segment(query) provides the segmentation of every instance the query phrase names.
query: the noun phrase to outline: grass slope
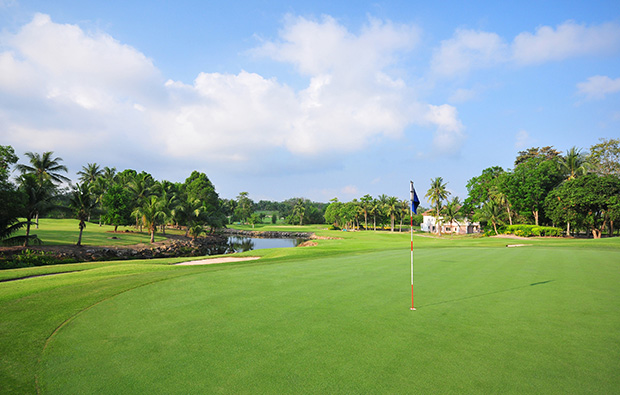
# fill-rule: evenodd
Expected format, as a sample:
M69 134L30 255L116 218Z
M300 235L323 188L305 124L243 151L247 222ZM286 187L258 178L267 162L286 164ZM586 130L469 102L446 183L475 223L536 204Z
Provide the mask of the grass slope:
M620 334L617 330L620 319L620 242L616 240L528 240L534 247L505 249L508 240L416 237L416 312L409 311L409 234L318 232L343 239L319 241L319 247L254 251L265 258L249 263L191 267L169 266L170 260L64 265L75 267L79 272L0 283L0 387L3 393L34 393L36 376L42 393L179 393L202 392L235 393L318 392L358 393L377 392L572 392L613 392L620 387ZM6 271L13 276L31 275L35 270Z

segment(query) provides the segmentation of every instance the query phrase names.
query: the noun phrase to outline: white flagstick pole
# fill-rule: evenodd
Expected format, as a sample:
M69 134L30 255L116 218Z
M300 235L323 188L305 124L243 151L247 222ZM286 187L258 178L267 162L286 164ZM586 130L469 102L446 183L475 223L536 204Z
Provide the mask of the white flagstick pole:
M411 200L410 217L410 222L411 244L411 304L411 310L416 310L414 306L414 257L413 253L414 249L413 234L413 214L414 194L414 190L413 183L414 182L410 181L410 196Z

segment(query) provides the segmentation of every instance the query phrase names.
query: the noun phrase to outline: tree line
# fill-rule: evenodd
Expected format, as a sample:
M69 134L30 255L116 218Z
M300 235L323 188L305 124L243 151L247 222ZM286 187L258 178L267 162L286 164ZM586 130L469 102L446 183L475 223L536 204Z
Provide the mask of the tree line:
M461 209L462 214L490 225L496 234L504 226L516 224L527 224L552 226L564 228L567 235L583 232L589 233L595 238L600 238L605 229L612 236L614 232L614 223L620 216L620 139L602 139L586 151L574 146L563 153L559 152L551 146L530 148L519 153L514 163L514 168L505 170L497 165L483 170L481 175L471 178L467 184L468 196Z
M497 165L483 170L481 175L471 178L467 184L468 197L462 202L457 195L451 199L447 184L442 177L433 178L425 196L432 207L427 212L435 217L436 232L441 233L441 223L480 222L487 232L500 233L504 227L515 224L542 225L565 228L567 236L584 231L599 239L605 229L613 236L615 223L620 217L620 139L600 139L600 143L593 145L587 152L574 146L562 154L551 146L530 148L519 152L515 160L513 169L503 169ZM376 199L367 195L345 203L333 199L325 212L325 220L337 226L369 229L368 221L370 217L373 229L389 224L393 232L397 220L401 224L409 219L409 201L383 195ZM413 220L416 225L422 222L422 217L419 213Z
M95 163L89 163L78 172L78 184L71 185L67 167L62 164L63 159L50 152L38 153L26 152L28 164L18 163L19 159L11 146L0 146L0 240L4 244L19 245L40 244L41 240L31 232L31 228L38 225L39 216L71 217L79 220L79 232L77 245L81 245L82 233L87 224L92 221L113 226L116 232L119 226L134 225L139 231L148 230L152 244L158 231L165 235L167 225L185 229L185 235L195 238L208 231L213 231L235 221L250 223L262 222L265 214L256 212L260 209L276 208L274 218L281 216L289 223L324 223L323 211L325 204L314 203L302 198L290 199L281 203L265 201L255 204L249 197L247 192L240 193L236 200L221 199L206 174L194 170L183 183L156 180L151 174L128 169L119 172L113 167L102 167ZM12 183L10 176L13 165L19 174ZM25 228L25 235L15 236L16 232Z

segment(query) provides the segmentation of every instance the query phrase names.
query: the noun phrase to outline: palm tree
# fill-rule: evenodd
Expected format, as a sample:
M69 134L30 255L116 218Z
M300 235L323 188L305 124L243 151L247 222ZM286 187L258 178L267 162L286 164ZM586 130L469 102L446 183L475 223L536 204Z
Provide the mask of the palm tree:
M97 206L97 200L94 199L88 187L86 182L76 185L73 190L70 197L70 205L79 221L79 231L80 229L78 240L76 245L81 247L82 234L91 213Z
M405 200L401 200L403 201L400 201L400 216L399 214L400 219L400 223L399 232L402 232L402 228L404 219L409 213L410 202Z
M579 175L583 175L587 173L591 167L591 166L586 155L581 152L581 150L574 146L567 151L565 156L560 156L558 163L560 170L567 176L566 180L571 180L575 178Z
M368 194L365 194L360 200L361 204L361 208L363 211L365 223L365 230L368 230L368 216L373 200L372 196Z
M300 220L299 225L301 226L303 222L303 218L306 210L306 208L304 200L300 198L294 207L293 211L293 215L297 214L298 215L299 215Z
M461 202L460 202L458 197L453 197L452 201L448 202L444 208L443 212L445 221L451 225L454 221L457 225L457 235L460 230L460 224L457 219L460 218L459 211L461 206Z
M482 220L490 221L493 225L494 230L497 236L498 235L497 224L501 223L501 218L502 210L495 200L490 200L485 203L480 212Z
M97 178L103 174L103 170L99 166L98 164L94 163L88 163L87 165L82 167L82 170L78 171L79 179L82 183L90 184L94 182Z
M30 236L30 227L33 222L32 219L49 206L50 199L53 197L54 186L49 179L43 180L43 184L41 185L35 174L27 173L20 176L19 181L19 189L24 195L24 212L26 221L26 233L23 246L27 247L30 241L41 242L36 236Z
M19 164L15 167L23 174L35 174L37 180L42 187L44 181L48 180L54 183L68 182L71 180L59 172L69 172L66 166L59 164L63 160L60 157L52 158L53 152L49 151L40 155L36 153L28 152L24 153L30 160L31 166L22 164Z
M380 213L381 205L378 199L373 199L371 203L370 202L369 212L373 217L373 230L376 231L376 222L377 214L379 214Z
M112 183L115 179L116 175L116 168L114 167L111 168L106 166L102 171L102 176L108 183Z
M150 243L154 243L155 232L159 221L163 218L164 214L161 203L158 197L153 195L146 201L140 206L135 210L133 214L137 216L142 218L142 222L149 231L150 235Z
M395 197L388 197L386 200L385 204L386 214L390 217L391 223L391 232L395 231L394 230L394 225L395 217L399 212L400 208L399 207L399 200Z
M194 199L186 198L188 199L179 201L178 205L173 209L171 214L175 220L178 224L186 226L186 230L185 237L189 237L189 231L191 227L197 224L202 215L203 207L202 202L198 199Z
M489 197L494 200L495 200L497 204L506 208L510 225L512 225L512 214L510 209L511 205L506 195L495 185L489 189Z
M133 213L138 213L141 207L148 202L148 199L153 193L154 180L150 174L144 172L137 174L129 181L127 185L130 192L132 193L135 200L137 209ZM141 225L140 219L138 214L136 217L136 228L140 227L141 231Z
M22 175L29 174L33 174L40 188L40 191L46 190L46 193L53 194L56 187L55 183L69 182L71 180L59 172L68 172L67 167L59 163L63 160L60 157L52 158L53 152L49 151L40 155L36 153L26 152L25 155L29 158L30 165L18 164L15 168L20 171ZM38 229L38 222L39 212L35 211L34 216Z
M442 201L446 199L451 194L446 188L447 183L443 183L443 177L438 177L434 179L431 179L431 186L427 192L425 197L430 199L431 203L435 205L435 221L437 232L437 234L440 234L439 218L441 211L442 206L441 205Z

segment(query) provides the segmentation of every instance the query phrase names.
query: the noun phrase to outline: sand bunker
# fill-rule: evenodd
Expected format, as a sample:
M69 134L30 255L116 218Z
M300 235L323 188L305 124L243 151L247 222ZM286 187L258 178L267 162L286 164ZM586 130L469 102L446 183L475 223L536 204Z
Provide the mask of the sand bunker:
M175 265L203 265L221 263L236 262L254 260L260 259L260 257L224 257L220 258L215 258L184 262Z

